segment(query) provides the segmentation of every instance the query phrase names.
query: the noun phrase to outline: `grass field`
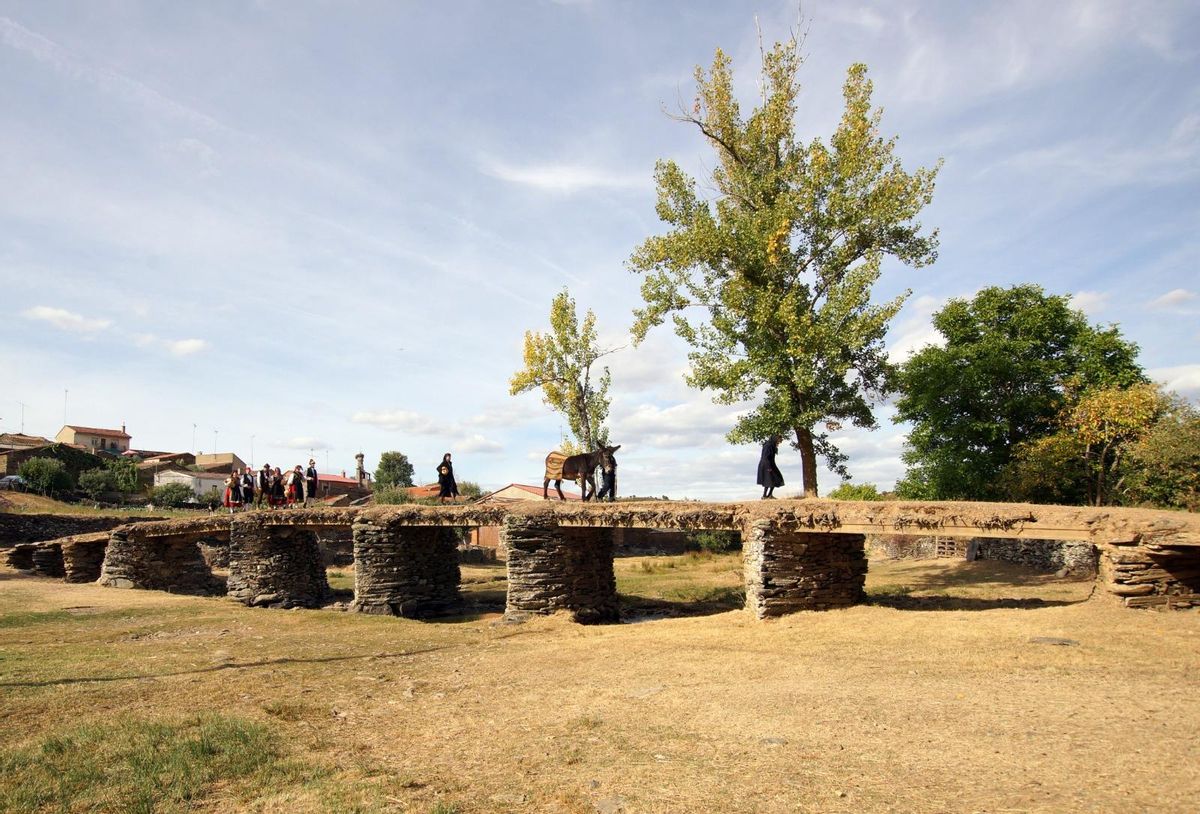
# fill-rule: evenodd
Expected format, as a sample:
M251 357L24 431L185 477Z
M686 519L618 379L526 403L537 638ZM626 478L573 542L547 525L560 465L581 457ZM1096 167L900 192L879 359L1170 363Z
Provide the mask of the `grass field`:
M37 494L8 491L2 491L0 495L0 511L18 514L54 514L125 517L143 514L156 517L193 517L208 511L197 509L173 509L165 507L156 507L152 510L139 507L107 508L97 508L89 502L70 503Z
M0 811L312 812L331 811L491 812L1193 811L1200 785L1200 614L1129 611L1091 593L1091 582L1060 581L998 562L871 562L867 605L758 623L742 611L740 565L736 555L618 559L617 569L624 613L641 623L583 628L556 617L503 625L504 568L463 567L463 588L473 613L459 620L425 623L336 612L249 610L229 601L76 585L0 572ZM341 568L329 575L335 588L348 592L353 573Z

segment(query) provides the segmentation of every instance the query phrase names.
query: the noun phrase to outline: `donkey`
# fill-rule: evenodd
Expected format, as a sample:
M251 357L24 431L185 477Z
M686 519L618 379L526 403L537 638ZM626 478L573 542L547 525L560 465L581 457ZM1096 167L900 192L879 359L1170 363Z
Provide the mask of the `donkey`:
M560 486L563 479L581 482L582 500L587 501L595 496L597 489L594 477L595 469L600 466L610 469L615 469L616 463L613 455L621 446L602 447L595 451L570 456L566 456L556 450L547 456L543 488L543 498L548 500L548 484L553 479L560 500L566 501Z

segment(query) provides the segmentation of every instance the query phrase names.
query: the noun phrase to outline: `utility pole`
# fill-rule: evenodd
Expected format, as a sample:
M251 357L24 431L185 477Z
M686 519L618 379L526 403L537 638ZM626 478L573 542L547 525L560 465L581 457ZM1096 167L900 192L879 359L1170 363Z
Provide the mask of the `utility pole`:
M255 433L250 436L251 455L251 459L250 464L252 468L254 465L254 449Z
M197 424L193 423L192 443L191 448L193 455L196 453L196 434Z
M19 404L21 409L20 417L20 428L19 432L24 435L24 412L26 405L22 402L16 402Z
M214 437L213 454L217 454L218 447L218 443L217 439L218 439L219 430L214 428Z
M67 423L67 415L68 393L69 393L68 389L64 389L64 408L63 419L64 427Z

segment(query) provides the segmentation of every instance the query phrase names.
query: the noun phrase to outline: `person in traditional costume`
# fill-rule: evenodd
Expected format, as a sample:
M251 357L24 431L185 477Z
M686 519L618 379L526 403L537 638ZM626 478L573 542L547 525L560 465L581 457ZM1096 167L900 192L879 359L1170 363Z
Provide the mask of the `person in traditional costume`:
M447 452L438 467L439 500L444 503L448 497L453 502L457 502L458 490L452 467L451 453Z
M243 506L248 509L253 507L255 495L255 476L251 466L246 466L240 477L242 493L242 498Z
M305 472L305 506L309 506L315 500L318 493L318 473L314 459L309 458L308 466Z
M230 513L234 513L235 509L242 505L242 496L240 479L236 472L232 472L225 481L225 487L223 505L228 508Z
M779 435L772 435L763 445L758 468L757 483L763 487L762 499L774 499L773 490L784 485L784 479L775 461L778 450L778 445L783 437Z
M284 479L282 471L279 467L275 467L272 474L271 481L271 506L281 506L285 505L285 492Z
M272 484L272 475L269 463L265 463L258 473L257 478L257 497L259 508L264 507L268 508L271 506Z

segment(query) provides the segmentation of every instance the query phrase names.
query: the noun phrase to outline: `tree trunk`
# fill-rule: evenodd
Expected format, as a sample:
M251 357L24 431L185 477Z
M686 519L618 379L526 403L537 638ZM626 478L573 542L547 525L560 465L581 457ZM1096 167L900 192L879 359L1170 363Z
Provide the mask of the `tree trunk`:
M813 437L810 429L803 427L794 428L797 437L796 446L801 455L804 496L814 498L818 497L817 480L817 464L813 441Z

